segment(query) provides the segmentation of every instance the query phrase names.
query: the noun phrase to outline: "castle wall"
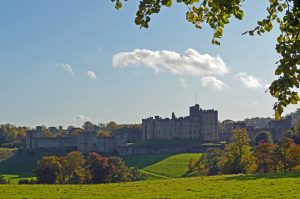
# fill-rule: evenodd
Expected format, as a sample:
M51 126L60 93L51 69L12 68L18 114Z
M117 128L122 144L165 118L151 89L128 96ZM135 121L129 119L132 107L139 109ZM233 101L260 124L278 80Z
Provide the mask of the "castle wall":
M59 148L57 149L66 148L73 148L77 147L77 138L75 137L63 137L57 136L59 137L44 137L28 138L30 149L34 149L39 148L48 149ZM27 148L29 148L28 146Z
M93 151L100 152L104 152L106 153L115 151L115 142L114 138L104 138L98 137L96 136L96 132L85 132L78 135L77 140L78 151L82 152L83 153L87 153Z
M178 118L177 119L173 113L172 115L172 119L167 118L163 119L157 116L154 118L151 117L147 119L142 120L142 140L155 139L172 139L176 138L185 139L199 139L205 141L211 141L218 140L218 112L214 110L205 110L199 109L199 105L195 105L194 107L190 107L190 116Z

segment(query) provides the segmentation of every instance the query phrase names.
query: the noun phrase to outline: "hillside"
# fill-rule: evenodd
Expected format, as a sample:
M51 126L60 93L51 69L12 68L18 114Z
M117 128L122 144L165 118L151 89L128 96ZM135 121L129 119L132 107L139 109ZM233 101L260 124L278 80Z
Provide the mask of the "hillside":
M188 154L168 154L146 155L126 156L122 157L125 161L127 165L131 167L135 167L139 168L141 172L147 176L147 179L156 179L175 178L183 176L187 171L187 167L188 163L191 158L198 158L200 154L186 153ZM30 178L34 176L33 171L37 160L39 160L42 156L47 155L62 155L66 153L66 151L62 152L58 151L50 151L46 152L41 152L27 153L29 152L18 153L6 160L0 163L0 175L3 175L10 179L12 183L17 183L19 178Z
M276 174L271 175L264 175L260 176L256 175L232 175L222 176L202 177L186 178L170 179L123 183L92 185L0 185L1 198L40 198L42 193L43 198L61 198L62 196L65 198L299 198L299 193L300 185L299 180L300 174L288 174L284 175Z

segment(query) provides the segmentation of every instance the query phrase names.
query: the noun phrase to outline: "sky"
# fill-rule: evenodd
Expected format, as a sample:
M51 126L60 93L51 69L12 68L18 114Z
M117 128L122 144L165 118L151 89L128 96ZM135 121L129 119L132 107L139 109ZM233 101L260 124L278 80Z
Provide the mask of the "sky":
M170 118L173 111L176 116L188 116L189 106L199 103L202 109L217 109L220 121L227 119L240 120L253 117L274 117L272 107L275 101L266 90L267 85L276 78L274 74L276 66L275 62L280 58L276 53L275 49L277 30L259 37L241 36L242 33L255 27L256 21L266 16L267 1L246 1L243 6L245 17L241 22L233 18L224 31L220 46L211 45L212 31L206 26L200 31L185 20L186 6L175 4L170 8L165 8L157 15L153 16L148 29L141 29L134 24L135 13L138 7L138 1L127 1L119 12L110 1L96 0L85 1L79 0L28 0L24 1L14 0L1 0L0 5L0 90L0 123L9 123L34 127L38 125L57 126L80 126L87 120L96 124L114 121L121 123L141 123L142 119L157 115ZM295 111L300 105L290 105L284 113Z

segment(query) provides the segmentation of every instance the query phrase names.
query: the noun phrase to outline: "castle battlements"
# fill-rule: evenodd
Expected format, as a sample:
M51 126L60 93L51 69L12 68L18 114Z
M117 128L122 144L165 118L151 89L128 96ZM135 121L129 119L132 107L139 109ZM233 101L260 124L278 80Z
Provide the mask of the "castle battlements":
M190 112L189 116L181 117L176 117L174 113L172 113L172 118L167 118L163 119L159 116L151 117L142 120L142 132L143 140L152 139L171 139L175 138L186 139L198 139L202 141L209 141L218 140L218 114L217 110L212 109L208 110L204 110L200 108L199 103L194 106L189 107Z

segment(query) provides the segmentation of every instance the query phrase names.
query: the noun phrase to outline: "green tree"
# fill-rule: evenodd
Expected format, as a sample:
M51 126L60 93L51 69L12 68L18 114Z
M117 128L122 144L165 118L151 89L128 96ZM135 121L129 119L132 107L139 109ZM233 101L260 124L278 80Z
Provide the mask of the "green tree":
M38 161L34 172L37 178L37 182L43 184L54 184L59 183L61 182L62 170L62 166L60 158L55 156L47 156Z
M282 165L282 169L280 169L284 172L288 171L290 167L289 164L290 159L289 158L289 151L290 147L291 147L295 144L292 139L287 137L283 137L279 142L276 147L275 151L275 155L277 156L280 161Z
M242 128L240 129L234 129L232 132L232 142L230 143L225 145L225 154L221 157L219 162L219 166L221 169L222 173L231 174L243 173L247 173L251 171L253 165L253 161L252 156L250 149L251 149L249 142L249 137L247 132L246 129Z
M262 141L265 142L272 143L274 142L272 136L272 134L268 131L261 131L256 135L255 140L255 146L260 145L258 144Z
M69 153L64 157L63 156L60 160L62 167L62 179L63 183L80 184L84 182L85 180L85 170L83 167L85 163L85 160L81 153L79 152L74 151Z
M115 170L111 176L110 177L109 181L112 182L119 182L130 181L133 179L133 175L131 170L126 166L124 161L121 158L117 157L109 157L108 160L108 164L113 165L114 165Z
M280 60L277 62L278 66L274 74L280 77L274 81L269 88L270 94L278 100L274 105L275 115L276 119L280 119L284 107L285 107L289 104L296 104L300 99L295 88L299 88L300 76L300 71L298 66L300 65L300 0L269 0L269 6L266 8L267 12L267 16L263 19L257 22L257 26L252 30L245 32L252 36L256 34L260 35L273 29L274 23L278 23L280 33L277 39L276 51L280 56ZM222 36L225 25L229 23L230 19L234 17L239 20L243 20L244 14L242 8L244 1L242 0L167 0L141 0L136 14L135 23L142 28L148 28L152 15L160 12L162 7L171 7L174 2L182 4L187 7L186 17L187 21L195 25L196 28L201 29L206 22L213 31L212 44L221 45L219 40ZM122 0L110 0L115 3L116 10L122 8Z
M220 163L219 165L219 163L222 156L224 156L224 151L219 149L208 149L206 153L202 154L198 162L198 169L199 169L201 174L213 175L217 175L221 173Z

